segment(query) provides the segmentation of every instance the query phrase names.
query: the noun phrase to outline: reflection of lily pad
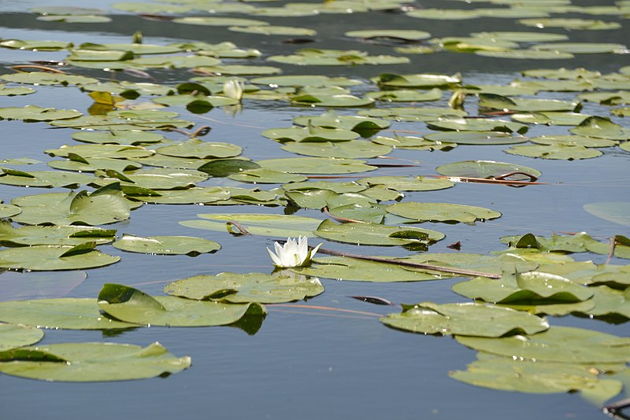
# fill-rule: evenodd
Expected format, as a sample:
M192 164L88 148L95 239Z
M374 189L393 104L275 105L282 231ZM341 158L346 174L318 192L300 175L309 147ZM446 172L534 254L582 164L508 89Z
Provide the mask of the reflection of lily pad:
M608 221L626 226L630 226L630 202L618 201L620 202L605 202L589 203L584 205L584 210L593 215Z

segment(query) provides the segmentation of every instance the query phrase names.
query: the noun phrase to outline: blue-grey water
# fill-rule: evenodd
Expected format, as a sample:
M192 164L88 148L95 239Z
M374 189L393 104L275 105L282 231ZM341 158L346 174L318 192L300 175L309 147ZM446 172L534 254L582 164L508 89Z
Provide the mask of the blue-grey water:
M0 375L0 418L5 419L246 419L431 419L540 420L605 418L597 407L571 394L536 395L496 391L472 386L448 378L449 370L462 369L475 358L475 352L456 343L452 338L403 333L382 326L376 317L342 312L272 307L260 330L252 336L236 328L140 328L110 337L94 331L47 331L43 343L107 341L145 345L157 340L176 355L191 355L192 368L167 378L107 383L48 383ZM507 155L503 146L461 146L448 152L395 151L389 156L417 162L418 167L382 169L369 175L431 175L440 164L471 159L499 160L530 166L542 171L545 185L514 188L493 185L461 184L450 190L407 194L405 200L447 202L483 206L502 211L502 218L475 225L421 225L447 233L447 239L431 247L432 252L452 252L445 246L460 240L463 252L487 253L504 248L498 237L532 232L539 234L586 231L597 239L628 233L628 229L587 214L581 207L590 202L629 200L630 154L617 148L603 149L603 157L579 161L554 161ZM184 40L233 41L240 47L260 48L264 57L249 62L262 65L266 56L308 47L360 49L377 53L394 53L390 47L367 44L342 37L347 30L395 27L430 31L434 37L462 36L483 30L533 30L516 24L513 19L476 19L464 21L428 21L383 12L292 18L261 18L275 24L311 27L318 31L315 44L295 45L281 43L282 37L253 36L217 28L149 21L108 8L110 1L88 4L109 10L114 21L106 24L68 24L37 21L28 8L38 5L85 5L76 1L28 1L0 1L0 38L68 40L74 42L129 42L132 33L141 29L147 43L164 43ZM258 212L281 213L283 209L250 206L222 207L147 205L133 212L129 222L112 225L120 234L201 236L221 242L221 251L196 257L143 255L123 252L106 245L100 250L123 258L118 264L88 271L88 279L69 292L68 297L94 297L105 282L124 283L158 295L168 281L199 274L223 272L269 272L272 268L265 249L273 241L263 237L237 237L179 226L178 221L195 218L196 213L225 212ZM583 67L610 73L629 63L628 55L585 54L568 61L535 61L492 59L468 54L442 53L409 56L413 63L393 66L309 67L280 66L285 74L325 74L367 79L382 72L418 73L422 72L461 73L467 83L506 83L519 77L518 71L530 68ZM324 109L309 110L272 102L245 101L243 112L233 117L219 109L197 116L178 108L185 118L213 128L205 140L230 142L244 147L244 156L261 159L292 156L259 134L263 129L289 126L293 117L301 113L320 114ZM377 295L395 302L456 302L465 300L449 290L459 279L430 282L381 284L324 280L325 293L311 300L308 304L384 314L398 309L367 304L348 298L352 295ZM1 121L0 159L25 157L49 161L43 150L73 143L68 129L49 129L48 125ZM0 98L0 107L32 104L85 111L92 101L76 88L39 87L34 95ZM628 42L627 28L607 31L565 31L551 28L544 31L568 34L572 41ZM40 53L0 49L0 64L7 73L9 65L64 57L64 52ZM566 317L549 319L552 325L570 325L627 335L627 326L613 326L600 321ZM370 247L358 248L328 241L327 248L374 254L408 255L404 249ZM0 197L5 203L16 196L54 191L0 186ZM160 81L175 84L192 76L187 72L155 71ZM466 3L427 1L415 6L465 7ZM565 133L567 128L532 127L529 136L552 132ZM396 123L393 128L425 132L423 123ZM606 116L608 108L588 103L582 112ZM604 263L606 256L580 254L575 257ZM105 72L78 69L77 73L105 77ZM568 99L575 94L547 93L543 96ZM297 214L323 217L318 211L300 210ZM576 4L614 4L594 1ZM606 15L603 20L620 20ZM32 168L45 169L45 163Z

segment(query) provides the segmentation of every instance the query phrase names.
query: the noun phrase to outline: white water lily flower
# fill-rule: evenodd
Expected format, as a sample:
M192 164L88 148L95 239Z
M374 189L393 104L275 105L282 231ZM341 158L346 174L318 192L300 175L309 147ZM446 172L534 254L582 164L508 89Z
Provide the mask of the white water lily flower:
M274 242L275 253L267 248L267 250L275 266L280 268L297 267L301 267L309 264L312 258L323 243L321 243L309 251L307 237L301 236L298 238L287 238L286 244L282 245L278 242Z
M243 94L243 86L242 82L234 79L230 79L224 83L223 88L223 94L228 97L236 100L241 101Z

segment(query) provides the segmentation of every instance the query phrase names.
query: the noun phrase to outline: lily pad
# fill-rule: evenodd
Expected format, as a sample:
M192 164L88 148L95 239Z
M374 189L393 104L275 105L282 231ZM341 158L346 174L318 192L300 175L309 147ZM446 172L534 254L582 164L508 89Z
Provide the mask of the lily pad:
M473 223L476 221L484 221L500 217L502 213L489 209L480 207L457 204L443 203L402 202L391 205L386 208L389 213L419 222L427 221L453 223L461 222L466 223Z
M416 30L383 29L375 29L373 30L358 30L346 32L344 36L372 40L379 40L383 39L386 40L390 39L394 40L413 41L417 41L429 38L431 36L428 32Z
M239 25L241 26L231 26L227 29L231 31L248 33L262 35L272 35L295 36L313 36L317 34L315 30L306 28L286 26L264 25L245 26Z
M3 84L0 83L0 96L15 96L32 94L36 92L35 89L24 87L7 87Z
M159 192L157 195L153 193L149 195L134 195L132 199L155 204L209 204L230 198L230 191L221 187L195 187L183 190L167 190Z
M390 118L399 121L432 121L442 117L451 116L464 116L468 114L464 111L460 110L455 110L451 108L429 107L393 107L391 108L384 108L359 111L359 115L383 118Z
M382 246L413 245L421 245L425 246L443 239L445 235L440 232L418 228L388 226L379 224L367 223L348 223L338 224L330 220L324 220L319 226L315 232L317 236L330 240L358 245L378 245Z
M527 157L548 159L567 160L585 159L598 157L602 155L602 152L579 145L574 145L555 144L551 145L532 145L516 146L503 150L507 153L515 155L527 156Z
M541 172L535 169L526 166L503 162L480 160L463 161L450 163L438 166L435 170L439 173L446 176L461 177L486 178L496 178L514 172L523 172L531 175L535 177L541 177ZM528 180L531 178L520 174L516 174L509 179L520 180Z
M586 119L578 126L570 130L575 135L587 136L614 140L630 140L630 128L626 128L614 123L608 118L593 116Z
M172 21L176 23L209 26L244 26L242 27L253 26L268 25L268 23L263 21L251 19L232 18L224 17L193 16L189 17L176 18Z
M627 49L623 44L607 43L573 42L575 43L565 42L560 43L543 43L534 45L532 48L538 50L545 50L558 51L572 53L622 53Z
M14 107L0 108L0 119L17 120L22 120L26 122L47 121L70 119L78 117L82 115L82 113L76 110L49 108L40 107L35 105L28 105L24 107Z
M359 134L353 131L346 129L335 128L315 127L301 128L303 127L293 127L289 128L274 128L265 130L261 134L266 137L282 142L290 141L297 142L333 142L349 141L358 138Z
M342 87L347 86L353 86L360 85L362 81L340 77L331 77L323 75L282 75L281 76L254 78L249 80L250 83L268 85L272 87L278 87L287 86L292 87L315 86L338 86Z
M54 187L77 188L82 185L86 185L93 181L94 177L84 174L63 172L57 171L19 171L0 167L0 184L27 187L39 187L50 188Z
M202 238L186 236L160 236L142 237L126 234L112 244L115 248L130 252L163 255L186 255L195 256L204 253L214 253L222 247L216 242Z
M154 343L144 348L139 346L127 344L94 342L96 343L71 343L53 344L45 346L29 347L0 352L0 372L10 375L48 381L82 382L127 380L148 378L176 373L190 367L191 359L187 356L178 358L169 353L167 349L158 343Z
M431 178L418 176L416 177L390 176L380 176L376 177L371 177L363 178L358 181L361 184L372 185L382 185L397 191L429 191L440 190L450 188L454 185L451 181L441 178Z
M73 133L72 138L75 140L88 143L105 144L134 145L141 145L161 142L165 139L163 135L151 132L127 130L128 131L115 131L109 132L91 131L93 132L83 131Z
M413 136L403 136L397 135L394 137L378 136L371 139L372 142L392 147L397 149L418 150L424 150L431 151L438 150L447 151L457 147L457 144L448 142L434 141L419 137Z
M263 183L280 184L294 182L301 182L308 179L304 176L262 168L244 170L241 172L232 174L228 176L231 179L242 182L256 183Z
M19 214L22 211L21 208L14 205L4 204L0 203L0 219L3 218L7 218L12 217Z
M71 226L25 226L14 228L11 223L0 221L0 243L4 246L22 246L45 245L67 245L74 246L88 242L92 242L96 244L105 244L113 241L116 231L112 230L93 227Z
M493 145L516 144L528 142L528 137L518 136L513 136L512 134L499 131L448 131L444 132L434 132L423 137L432 142L472 145Z
M360 158L374 158L380 156L386 155L393 150L390 146L376 144L368 141L356 140L357 141L339 142L300 142L291 142L282 146L283 150L294 153L308 156L355 159Z
M476 350L523 360L529 360L539 362L552 362L586 364L595 363L627 363L630 359L630 338L621 337L596 331L578 328L554 326L548 330L532 336L526 336L520 335L495 339L479 337L467 337L457 336L456 340L460 343Z
M585 397L597 396L598 403L602 403L618 394L621 390L622 382L611 379L599 379L596 374L599 370L592 366L548 362L515 360L511 358L482 356L481 360L477 360L470 364L465 371L453 371L448 374L453 378L472 385L501 390L543 394L581 391Z
M571 18L548 18L540 19L522 19L518 22L524 25L539 28L555 27L567 29L592 30L609 30L618 28L622 25L616 22L607 22L599 20Z
M39 245L24 247L11 248L0 251L0 268L19 270L35 270L39 271L60 270L73 270L99 267L109 265L119 261L121 257L110 256L94 249L95 243L83 243L75 246L49 245Z
M423 302L415 305L404 305L401 314L390 314L380 319L385 325L398 329L417 333L447 335L486 337L500 337L517 333L534 334L548 329L549 325L545 320L527 313L493 305L472 303L435 304L430 302Z
M313 264L308 267L296 268L291 270L299 274L324 278L349 281L361 281L382 283L436 280L452 277L452 275L428 271L414 270L408 269L399 265L386 263L362 260L345 257L325 257L323 258L315 258Z
M20 323L26 325L54 329L83 329L87 330L131 328L137 325L115 320L101 314L95 298L61 298L59 299L40 299L0 302L0 320L7 322Z
M523 134L530 128L526 125L508 121L479 118L440 118L442 119L429 121L427 125L428 128L436 130L455 131L494 131L508 133L517 132L515 133Z
M556 111L567 111L572 112L578 110L579 102L572 102L549 99L531 99L511 98L500 95L484 93L479 93L479 107L488 109L533 112Z
M363 160L332 158L310 157L300 158L274 159L256 161L260 166L264 168L284 171L290 173L313 174L333 174L356 173L371 171L377 169L376 167L366 164Z
M306 299L323 293L324 288L317 278L310 279L288 272L275 274L251 273L244 274L223 272L215 276L205 275L194 276L173 282L165 286L164 291L169 294L190 299L218 301L222 302L239 303L255 302L262 303L280 303Z
M185 142L174 145L165 146L157 149L157 152L163 155L179 157L191 157L200 159L215 158L224 158L237 156L241 153L242 149L241 147L228 143L220 142L207 142L197 139L192 139Z
M425 74L404 74L402 75L390 73L384 73L371 80L381 86L400 88L418 88L423 89L437 87L451 87L460 83L461 83L461 77L457 75Z
M119 184L111 184L89 193L84 190L79 192L61 193L53 193L24 196L13 199L12 203L20 207L22 211L19 215L13 216L14 221L26 224L45 224L68 225L76 224L97 225L120 222L129 218L131 205L122 195Z
M370 92L367 93L367 97L387 102L413 102L436 101L442 98L442 91L438 88L434 88L424 92L406 89Z
M36 343L42 339L44 335L43 331L37 328L22 325L4 324L0 324L0 351L4 352L4 351L29 345Z
M313 232L321 222L321 220L304 216L286 215L243 213L228 214L222 213L215 213L211 214L198 214L198 217L206 220L190 220L179 222L182 225L188 227L215 231L235 233L236 234L241 233L236 226L237 224L246 230L249 234L282 238L285 237L298 237L300 236L311 237L315 236Z
M143 325L193 327L227 325L249 316L262 317L266 314L264 307L258 303L240 304L228 304L216 302L190 300L171 296L150 296L137 289L118 284L106 283L98 295L98 305L102 311L115 318L127 322Z
M0 75L0 79L11 82L41 85L60 85L64 86L71 85L78 85L78 86L97 83L98 79L84 76L43 72L21 72L23 73L6 74Z
M529 60L534 59L563 60L574 58L573 54L556 51L549 51L529 49L514 49L516 50L498 51L493 51L481 50L475 51L475 55L497 58L520 59L525 59Z

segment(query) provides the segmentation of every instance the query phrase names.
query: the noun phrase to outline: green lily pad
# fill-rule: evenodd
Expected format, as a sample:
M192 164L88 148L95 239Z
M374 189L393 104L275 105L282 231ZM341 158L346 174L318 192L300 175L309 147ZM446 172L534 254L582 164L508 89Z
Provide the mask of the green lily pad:
M195 158L201 159L214 158L224 158L237 156L241 153L242 149L241 147L229 143L219 142L207 142L197 139L192 139L182 143L161 147L155 150L160 154L169 156Z
M554 145L558 144L570 146L574 146L593 147L597 148L602 147L610 147L616 145L617 141L598 138L573 135L560 135L558 136L542 136L528 139L533 143L547 145Z
M295 142L343 142L352 140L358 138L359 134L353 131L347 129L315 127L292 127L290 128L274 128L265 130L261 134L266 137L282 142L290 141Z
M476 221L484 221L500 217L502 213L489 209L480 207L446 203L431 203L409 202L404 202L391 205L386 208L389 213L419 222L427 221L453 223L461 222L466 223L473 223Z
M579 99L587 101L599 103L605 105L613 105L630 104L630 91L618 91L616 92L599 92L587 93L579 95Z
M315 258L310 267L295 268L290 270L300 274L324 278L349 281L357 281L376 282L380 283L437 280L452 277L452 275L428 271L414 270L394 264L362 260L344 257L326 257L324 258Z
M253 26L231 26L227 29L231 31L248 33L262 35L273 35L296 36L313 36L317 34L316 30L299 27L283 26L261 25L257 25Z
M53 271L56 270L73 270L99 267L109 265L119 261L121 257L110 256L94 249L95 243L89 242L74 246L52 245L39 245L23 247L11 248L0 251L0 268L19 270Z
M366 190L366 186L361 185L356 182L345 182L323 181L309 181L307 182L295 183L283 185L283 189L286 191L307 190L329 190L338 193L360 192Z
M397 149L418 150L424 150L431 151L438 150L447 151L457 147L456 143L445 142L428 140L424 138L413 136L398 136L392 137L378 136L371 139L372 142L379 144L390 146Z
M9 39L5 39L0 42L0 47L14 49L26 50L43 51L56 51L66 49L72 47L73 43L62 41L52 41L30 40Z
M353 131L358 133L363 136L372 134L391 125L389 121L381 119L352 115L339 115L334 111L328 111L319 116L298 116L293 119L294 124L310 127L339 128Z
M36 90L31 88L23 87L6 87L5 85L0 83L0 96L15 96L32 94L36 92Z
M474 52L477 55L495 58L522 59L539 59L560 60L564 60L574 58L573 54L556 51L549 51L529 49L514 49L516 50L498 51L479 50Z
M630 359L630 339L587 329L554 326L548 330L532 336L526 336L520 335L495 339L480 337L467 337L457 336L456 340L460 343L479 351L525 360L540 362L552 362L586 364L595 363L627 363Z
M41 187L50 188L54 187L77 188L82 185L88 184L95 179L91 176L83 174L54 171L34 171L26 172L0 167L0 184L28 187Z
M78 145L64 145L57 149L48 149L44 152L52 156L65 157L70 157L71 154L80 156L84 158L103 158L130 159L146 157L155 154L155 152L139 146L132 146L112 144L82 144Z
M48 162L49 167L66 171L87 172L95 172L99 170L112 170L118 172L122 172L139 169L143 166L139 163L123 159L107 158L85 158L72 152L69 156L69 160L53 160ZM91 181L96 181L93 177Z
M124 131L119 131L105 132L95 131L91 132L87 131L82 131L73 133L72 138L75 140L88 143L105 144L134 145L140 145L154 143L159 143L165 140L163 135L156 133L133 130L128 130Z
M537 44L531 47L536 50L545 50L558 51L572 53L623 53L626 49L623 44L607 43L573 42L575 43L567 42L563 42L561 43L547 43Z
M107 314L117 319L136 324L158 326L171 326L190 327L228 325L233 323L244 317L254 316L261 317L266 314L265 308L258 303L240 304L228 304L216 302L190 300L171 296L150 296L137 289L118 284L106 283L98 295L98 306Z
M379 224L367 223L348 223L338 224L330 220L324 220L319 226L315 232L317 236L330 240L358 245L370 245L391 246L417 244L425 246L443 239L445 235L440 232L418 228L388 226Z
M165 286L164 291L169 294L190 299L218 301L222 302L239 303L255 302L260 303L280 303L306 299L323 293L324 288L317 278L310 279L288 272L275 274L251 273L244 274L223 272L215 276L205 275L194 276L173 282Z
M249 169L227 176L231 179L242 182L255 183L263 183L280 184L294 182L301 182L308 179L304 176L273 170L262 168L256 168L254 169Z
M250 83L268 85L272 87L281 87L285 86L292 87L316 86L320 87L325 86L338 86L342 87L347 86L353 86L360 85L362 82L358 80L350 79L343 77L332 77L321 75L283 75L281 76L254 78L249 80Z
M135 195L131 198L144 202L156 204L171 204L175 205L182 204L209 204L229 199L231 194L229 190L221 187L195 187L183 190L167 190L161 191L157 194L145 195Z
M407 12L407 16L423 19L440 20L460 20L477 18L481 16L481 12L477 10L449 9L423 8L418 10L414 10Z
M546 18L542 19L523 19L519 20L519 23L528 26L539 28L555 27L567 29L586 30L609 30L618 28L622 25L616 22L607 22L599 20L571 18Z
M597 79L592 79L586 80L582 79L568 80L517 80L511 81L510 85L522 88L532 88L544 91L561 92L576 92L591 91L596 87L593 84L592 80L599 80Z
M512 114L511 119L518 122L529 124L541 124L557 126L560 125L577 126L591 115L572 112L552 112L542 112L524 113Z
M325 157L354 159L361 158L374 158L380 156L386 155L393 150L390 146L376 144L368 141L356 140L357 141L339 142L313 142L305 143L291 142L282 146L283 150L294 153L309 156L325 158Z
M12 217L17 215L22 212L21 208L14 205L4 204L0 203L0 219L3 218L7 218Z
M59 299L40 299L0 302L0 319L7 322L12 322L32 326L37 326L41 328L62 329L113 329L130 328L138 325L114 320L99 313L99 308L95 298L61 298Z
M535 177L541 177L541 172L535 169L526 166L503 162L480 160L463 161L450 163L438 166L435 170L441 175L457 177L490 178L496 178L514 172L524 172ZM529 180L530 178L521 174L516 174L508 178L515 180Z
M90 15L45 15L43 16L38 16L36 20L43 21L63 22L68 23L104 23L111 22L111 18L106 16Z
M609 139L612 140L630 140L630 128L626 128L614 123L608 118L593 116L586 119L578 126L570 130L572 134L586 136Z
M517 132L515 133L524 134L529 128L528 126L518 123L506 121L481 118L440 118L442 119L429 121L427 127L434 130L455 131L494 131L508 133Z
M433 142L453 144L484 145L493 145L516 144L528 142L528 137L518 136L513 136L512 134L499 131L448 131L444 132L434 132L424 136L424 139Z
M403 75L388 73L384 73L371 80L380 86L384 86L396 88L418 88L422 89L438 87L451 87L460 83L462 78L458 75L424 74L403 74Z
M574 145L554 144L552 145L533 145L515 146L504 150L506 153L536 158L564 160L570 160L594 158L602 155L602 152L579 145Z
M306 65L343 66L368 64L369 65L394 64L404 64L409 62L409 58L387 55L376 55L372 56L365 52L356 50L313 49L302 49L291 55L275 55L267 58L268 61L283 63L283 64Z
M591 287L594 293L593 299L594 307L581 311L589 315L601 317L617 316L624 320L630 319L630 293L627 289L623 291L613 289L606 286L599 286L595 287Z
M378 224L382 223L387 213L381 206L376 205L351 203L353 204L338 206L328 210L330 214L335 217L369 223Z
M429 38L431 36L428 32L416 30L383 29L375 29L373 30L358 30L346 32L344 36L372 40L389 39L409 41L417 41Z
M241 27L268 25L268 23L263 21L251 19L232 18L224 17L191 16L191 17L174 18L173 22L177 23L210 26L243 26Z
M486 32L470 33L471 36L479 38L486 38L518 42L535 42L558 41L562 41L568 39L568 35L561 34L537 32L507 32L503 31L501 32Z
M12 217L15 222L26 224L45 224L68 225L77 224L98 225L118 222L129 219L131 206L123 196L118 184L111 184L89 193L84 190L79 192L61 193L52 193L24 196L13 199L12 204L17 205L23 211L18 215Z
M82 113L76 110L72 110L40 107L35 105L28 105L24 107L12 107L0 108L0 119L18 120L22 120L26 122L47 121L70 119L78 117L82 115Z
M548 329L549 325L545 320L533 315L523 312L488 304L468 303L457 303L440 305L429 302L424 302L414 305L404 305L401 314L390 314L380 319L385 325L398 329L417 333L447 335L486 337L500 337L517 333L534 334Z
M611 111L612 114L617 116L620 117L630 117L630 107L622 107L620 108L616 108L612 110ZM621 145L621 149L628 151L629 149L630 144L626 143L625 143Z
M249 234L256 235L284 238L282 237L298 237L300 236L311 237L315 236L313 232L321 222L321 220L304 216L286 215L243 213L228 214L220 213L214 213L210 214L198 214L198 217L206 220L187 220L178 223L184 226L193 228L234 233L241 233L236 226L237 224L246 229Z
M429 107L394 107L390 108L387 108L364 110L359 111L359 115L381 118L387 118L394 119L398 121L431 121L448 116L464 116L468 114L464 111L460 110L455 110L451 108Z
M120 182L124 193L131 187L138 187L155 190L163 190L189 188L194 186L199 183L208 179L208 175L201 171L191 170L164 168L155 168L123 173L111 170L97 171L98 179L93 183L97 185L106 185L115 182Z
M374 101L374 99L367 97L359 97L348 94L331 94L333 95L321 94L314 95L312 94L299 94L291 97L292 104L297 105L319 106L326 107L358 107L371 105Z
M269 66L235 65L226 65L206 66L200 67L197 69L205 73L210 73L218 75L263 75L276 74L281 72L280 68Z
M94 342L96 343L66 343L16 349L0 352L0 372L10 375L48 381L82 382L103 381L113 381L150 378L179 372L191 366L191 360L188 356L177 358L159 343L155 343L143 348L139 346L127 344Z
M531 77L551 79L572 80L597 78L601 76L601 73L597 71L593 71L582 68L571 69L563 68L556 69L533 69L522 71L521 74L525 76Z
M312 174L334 174L357 173L375 170L376 167L368 165L363 160L332 158L305 157L303 158L272 159L257 161L260 166L264 168L283 171L289 173Z
M452 182L446 179L421 177L421 176L414 177L392 176L378 176L376 177L368 177L358 180L358 183L372 186L375 185L382 185L397 191L430 191L446 189L455 186Z
M74 246L88 242L92 242L96 244L105 244L113 241L116 231L112 230L93 227L71 226L25 226L14 228L11 223L0 221L0 243L4 246L22 246L45 245L65 245Z
M583 206L584 210L595 216L610 222L620 224L626 226L630 226L630 202L619 201L617 202L604 202L588 203Z
M202 238L186 236L160 236L142 237L126 234L112 244L115 248L130 252L163 255L186 255L195 256L204 253L214 253L222 247L216 242Z
M611 379L599 379L595 373L599 371L595 367L571 364L516 360L511 358L483 356L482 360L477 360L467 366L467 370L450 371L449 376L455 379L472 385L501 390L543 394L581 391L586 398L596 396L601 404L621 392L622 382Z
M310 189L306 190L296 190L285 192L286 197L299 207L304 208L320 210L325 207L330 208L351 204L359 204L368 205L375 204L377 199L358 193L336 193L330 190L322 189Z
M442 95L442 91L438 88L434 88L425 92L420 91L403 89L399 90L380 91L374 92L368 92L366 96L373 99L388 102L411 102L434 101L441 99Z
M533 112L556 111L567 111L572 112L578 110L579 102L572 102L549 99L531 99L511 98L500 95L484 93L479 93L479 107L488 109Z
M481 277L454 285L453 290L459 294L474 299L479 299L493 303L524 305L529 304L542 305L549 304L582 302L593 296L593 290L575 283L570 280L558 275L536 271L532 271L513 275L505 274L499 281Z
M78 86L97 83L99 81L94 78L84 76L43 72L21 72L23 73L6 74L0 75L0 79L11 82L31 84L42 85L60 85L64 86L71 85L78 85Z
M44 335L43 331L37 328L22 325L4 324L0 324L0 351L4 352L4 351L36 343L42 339Z

